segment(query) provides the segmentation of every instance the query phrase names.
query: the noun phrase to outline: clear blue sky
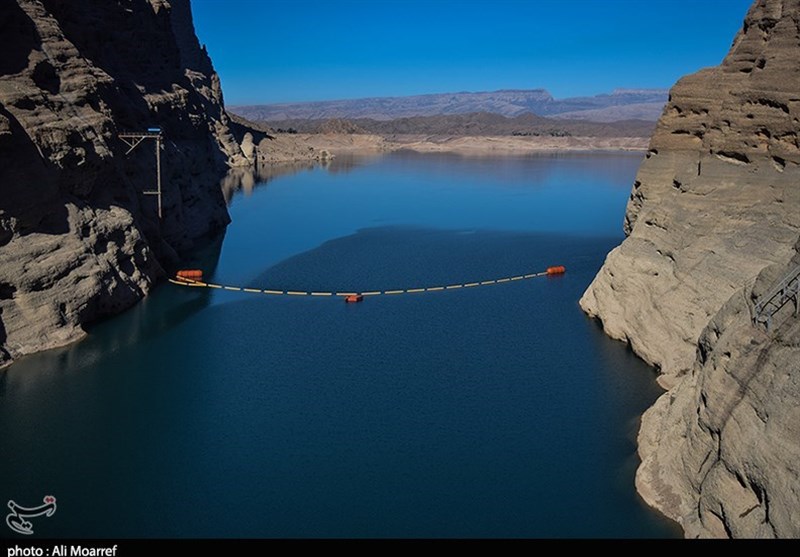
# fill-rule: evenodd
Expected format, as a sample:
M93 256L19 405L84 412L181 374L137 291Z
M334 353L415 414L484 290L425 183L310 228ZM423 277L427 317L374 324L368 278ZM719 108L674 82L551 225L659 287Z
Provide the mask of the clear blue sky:
M427 0L192 0L197 35L206 46L220 75L227 104L249 104L521 88L546 88L556 97L597 94L619 87L670 87L680 76L722 61L752 0Z

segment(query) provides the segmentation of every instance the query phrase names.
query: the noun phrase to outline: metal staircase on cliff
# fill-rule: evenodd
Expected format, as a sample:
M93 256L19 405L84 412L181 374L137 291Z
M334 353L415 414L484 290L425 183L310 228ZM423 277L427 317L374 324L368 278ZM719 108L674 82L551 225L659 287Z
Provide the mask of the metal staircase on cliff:
M770 329L774 315L785 305L790 301L793 301L795 309L796 317L800 311L800 266L797 266L784 277L778 285L765 295L760 297L756 304L753 319L755 325L763 324L768 331Z

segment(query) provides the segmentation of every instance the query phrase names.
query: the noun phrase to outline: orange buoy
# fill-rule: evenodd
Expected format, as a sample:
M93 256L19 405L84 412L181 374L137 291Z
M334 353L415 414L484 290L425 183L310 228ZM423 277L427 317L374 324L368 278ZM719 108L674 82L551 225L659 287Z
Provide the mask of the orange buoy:
M200 280L203 278L203 270L179 270L176 274L177 279Z
M356 295L349 295L345 297L345 302L348 303L355 303L362 302L363 300L363 296L359 294L354 294Z
M546 271L547 275L556 275L563 274L567 271L566 270L565 266L555 266L551 267L548 267Z

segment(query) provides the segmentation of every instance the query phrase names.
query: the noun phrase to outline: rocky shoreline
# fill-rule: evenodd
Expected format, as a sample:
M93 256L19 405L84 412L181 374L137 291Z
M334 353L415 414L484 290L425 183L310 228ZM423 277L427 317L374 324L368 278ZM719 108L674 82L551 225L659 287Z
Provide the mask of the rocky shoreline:
M0 14L0 27L8 31L8 50L0 66L0 182L5 193L0 200L0 368L26 354L67 344L83 337L87 323L124 311L143 297L199 242L223 230L229 222L225 198L235 187L245 188L270 165L292 161L306 164L329 159L333 152L380 152L399 149L483 152L526 152L532 149L573 148L578 138L557 138L558 145L537 146L523 138L513 144L485 138L449 140L433 138L394 139L348 136L302 136L279 134L226 113L219 81L208 55L195 36L189 0L139 0L127 8L108 2L98 6L17 0ZM154 142L145 142L128 154L129 146L118 137L120 132L143 131L151 127L162 129L163 220L158 217L154 198L142 193L155 187ZM246 169L231 177L223 178L230 168ZM94 37L108 28L107 39L99 43Z
M632 189L624 224L627 240L612 252L579 303L588 314L601 320L607 334L629 343L635 352L658 369L666 391L643 417L638 440L642 460L635 483L644 500L680 524L688 537L800 537L800 319L790 311L782 311L769 331L752 323L755 302L800 262L800 0L760 0L755 3L723 64L684 78L673 88ZM85 335L84 325L133 306L194 246L224 229L229 221L225 196L268 174L253 167L284 161L322 161L339 152L410 150L480 156L571 150L644 150L642 138L385 136L329 134L288 137L231 118L225 111L219 79L195 35L188 0L139 0L125 5L15 0L0 13L7 44L0 71L0 369L26 354L71 343ZM159 218L152 199L142 194L154 186L154 156L150 145L129 152L118 133L153 127L163 129L164 218ZM225 184L219 181L230 168L244 169Z
M388 135L356 134L296 134L303 143L334 154L360 152L388 152L406 150L424 153L449 153L467 156L523 155L545 152L568 151L646 151L649 139L638 137L527 137L503 136L468 136L405 134Z
M115 3L57 3L40 0L9 1L0 14L6 50L0 63L0 219L0 368L23 355L73 342L85 335L83 325L120 312L139 301L198 240L222 231L230 220L218 181L229 168L251 166L255 158L233 134L235 126L225 112L219 80L206 52L195 36L188 0L142 0L121 6ZM152 126L163 129L162 165L164 218L159 220L154 199L142 193L155 187L154 142L149 141L127 154L128 146L119 137L120 132L146 130Z
M800 398L800 321L788 311L768 332L751 322L756 300L800 262L800 143L800 69L795 62L799 54L800 2L793 0L754 3L723 64L681 79L674 87L633 186L625 219L626 240L612 252L579 303L589 315L600 319L608 335L629 343L633 350L660 372L659 382L668 390L643 417L638 440L642 462L636 477L637 489L646 501L682 526L687 537L796 537L800 535L800 423L797 402Z

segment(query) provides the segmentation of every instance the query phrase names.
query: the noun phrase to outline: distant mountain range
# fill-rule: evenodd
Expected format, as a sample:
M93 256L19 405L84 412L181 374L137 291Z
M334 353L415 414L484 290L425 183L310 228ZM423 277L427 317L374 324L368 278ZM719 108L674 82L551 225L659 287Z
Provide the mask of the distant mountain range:
M324 120L333 118L387 120L420 116L434 116L479 113L497 114L511 118L528 113L557 118L598 122L613 122L636 119L654 122L658 119L668 98L668 89L617 89L611 93L587 97L556 99L545 89L526 90L503 90L491 92L468 92L433 94L401 97L380 97L360 99L227 107L228 110L254 121Z
M417 116L387 120L364 118L293 119L261 122L278 133L351 134L374 134L386 137L396 135L473 136L528 136L561 137L573 136L594 137L650 137L656 122L641 120L629 120L603 123L580 120L559 119L526 113L510 118L499 114L477 113L428 116Z

